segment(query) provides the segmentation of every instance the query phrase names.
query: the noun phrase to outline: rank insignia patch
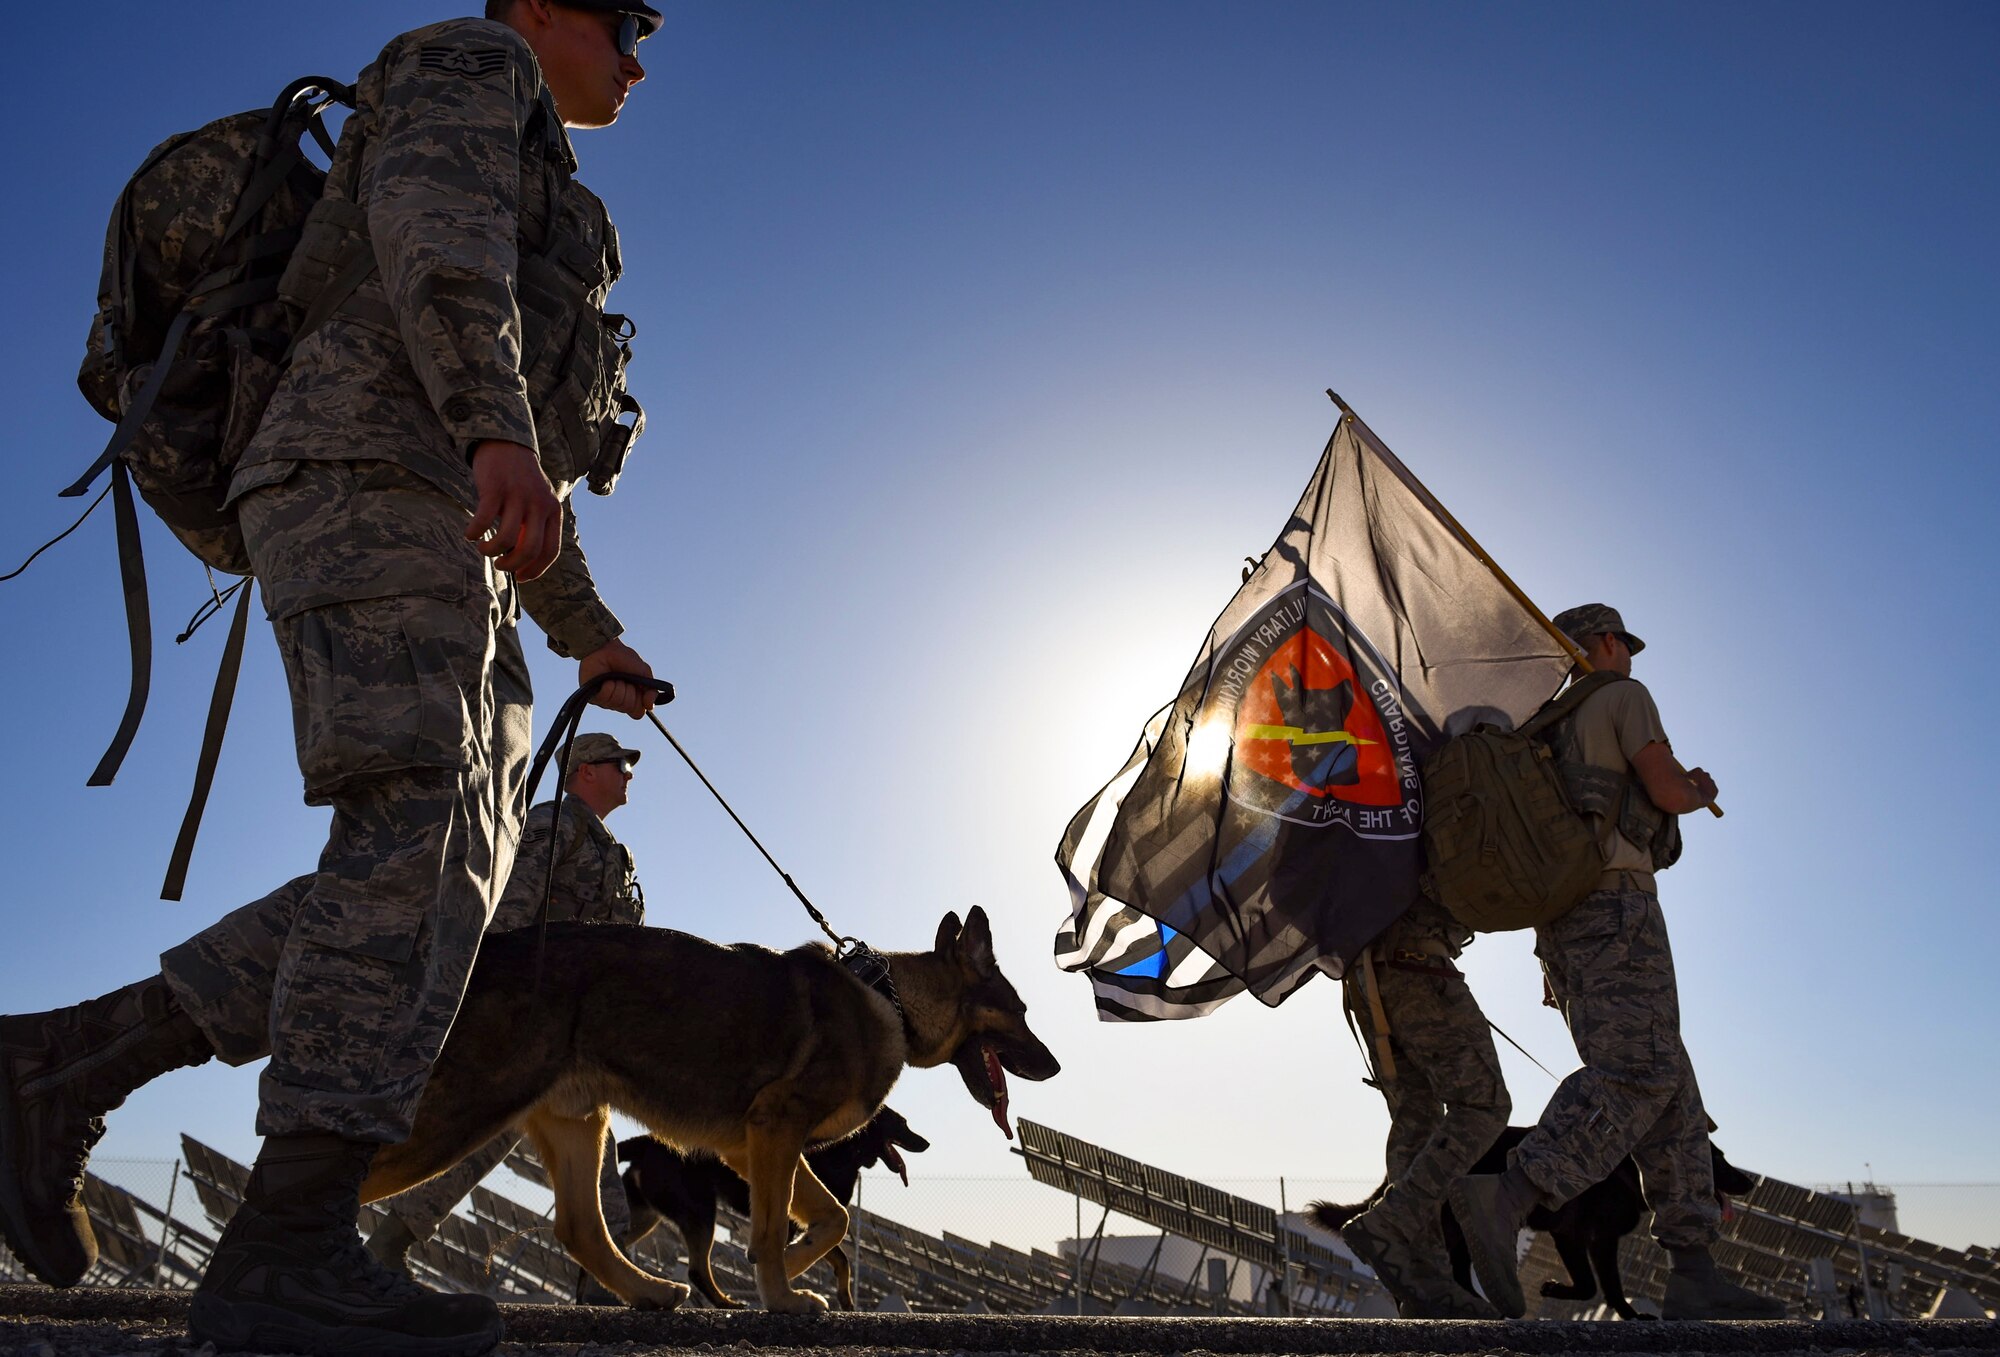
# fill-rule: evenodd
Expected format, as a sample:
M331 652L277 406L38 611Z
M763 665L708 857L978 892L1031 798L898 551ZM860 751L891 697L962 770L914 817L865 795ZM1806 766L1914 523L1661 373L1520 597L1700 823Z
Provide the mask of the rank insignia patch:
M502 73L508 67L508 54L502 49L471 49L442 46L426 46L418 52L418 69L426 73L459 76L474 79L489 79Z

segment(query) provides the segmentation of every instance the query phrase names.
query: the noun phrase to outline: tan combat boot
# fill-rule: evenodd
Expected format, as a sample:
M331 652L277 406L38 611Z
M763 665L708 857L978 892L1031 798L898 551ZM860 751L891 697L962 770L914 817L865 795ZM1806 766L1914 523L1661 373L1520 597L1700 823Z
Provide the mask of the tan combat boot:
M1462 1230L1480 1287L1504 1316L1517 1319L1525 1314L1526 1304L1518 1274L1517 1250L1519 1233L1536 1201L1536 1190L1513 1170L1503 1174L1465 1175L1455 1181L1449 1191L1449 1201Z
M1706 1248L1670 1250L1672 1265L1662 1303L1662 1317L1668 1320L1773 1320L1786 1318L1786 1307L1782 1301L1753 1292L1725 1279Z
M1393 1186L1374 1207L1351 1220L1339 1233L1345 1244L1372 1269L1392 1297L1402 1318L1443 1319L1500 1319L1500 1312L1486 1300L1462 1288L1450 1273L1440 1234L1434 1231L1422 1234L1406 1227L1395 1208Z
M180 1008L163 978L156 976L82 1004L42 1013L0 1016L0 1230L13 1252L36 1277L53 1286L68 1287L80 1281L97 1259L97 1242L80 1199L88 1156L105 1131L103 1115L118 1107L130 1092L166 1071L207 1061L215 1052L194 1021Z

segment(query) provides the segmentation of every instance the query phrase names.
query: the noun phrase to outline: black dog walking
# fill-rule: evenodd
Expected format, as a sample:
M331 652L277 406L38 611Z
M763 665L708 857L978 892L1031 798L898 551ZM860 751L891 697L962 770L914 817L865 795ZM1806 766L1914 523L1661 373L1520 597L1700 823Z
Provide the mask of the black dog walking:
M651 1136L637 1136L618 1143L618 1162L629 1164L622 1176L631 1225L617 1243L628 1252L664 1220L673 1222L687 1248L689 1281L716 1307L737 1308L744 1304L723 1291L712 1276L711 1257L719 1201L746 1217L750 1209L749 1183L711 1155L683 1153ZM900 1151L921 1152L929 1148L929 1141L911 1130L904 1116L885 1106L856 1135L809 1152L805 1159L820 1182L843 1206L851 1202L861 1170L880 1164L897 1173L908 1184L908 1171ZM834 1272L840 1309L853 1311L852 1266L844 1244L826 1257Z
M1586 1301L1600 1294L1615 1313L1627 1320L1655 1318L1634 1309L1624 1292L1618 1257L1620 1243L1637 1227L1648 1208L1636 1163L1628 1156L1607 1176L1558 1208L1537 1207L1527 1218L1528 1227L1549 1234L1570 1275L1567 1284L1551 1279L1543 1283L1540 1294L1549 1300ZM1442 1208L1442 1226L1454 1278L1469 1291L1472 1287L1472 1265L1464 1235L1449 1205ZM1336 1233L1381 1195L1382 1187L1365 1202L1348 1205L1317 1201L1307 1206L1308 1217L1320 1228ZM1747 1194L1756 1181L1728 1162L1722 1151L1710 1143L1717 1197ZM1507 1154L1531 1129L1509 1126L1470 1172L1496 1174L1505 1168Z

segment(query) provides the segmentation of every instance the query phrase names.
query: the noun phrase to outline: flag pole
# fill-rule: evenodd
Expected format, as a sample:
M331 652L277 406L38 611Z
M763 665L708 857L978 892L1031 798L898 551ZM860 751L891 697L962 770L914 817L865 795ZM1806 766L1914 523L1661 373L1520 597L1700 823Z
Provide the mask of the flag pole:
M1421 491L1430 506L1480 563L1485 566L1502 586L1562 648L1585 673L1592 672L1594 668L1577 644L1551 621L1459 522L1449 510L1405 465L1401 470ZM1332 388L1325 392L1346 418L1360 419L1353 409ZM1718 819L1725 813L1712 801L1706 808Z

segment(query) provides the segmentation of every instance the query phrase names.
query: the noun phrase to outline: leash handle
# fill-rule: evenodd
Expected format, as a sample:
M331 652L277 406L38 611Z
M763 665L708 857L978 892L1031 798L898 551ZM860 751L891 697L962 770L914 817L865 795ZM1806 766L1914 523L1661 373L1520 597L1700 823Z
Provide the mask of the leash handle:
M559 744L563 752L562 772L566 779L569 748L581 720L583 709L601 688L612 682L625 682L653 691L661 702L672 702L675 696L674 686L667 681L625 673L607 672L585 683L567 698L560 708L531 765L527 794L528 803L532 805L540 779Z
M550 852L546 866L542 896L535 923L538 933L535 990L539 991L548 917L551 908L556 851L560 838L562 801L571 767L572 746L586 706L591 698L608 683L623 682L651 690L662 702L671 702L676 694L672 683L649 677L609 671L585 682L563 702L530 768L525 800L531 808L542 776L560 743L557 795L555 799Z

